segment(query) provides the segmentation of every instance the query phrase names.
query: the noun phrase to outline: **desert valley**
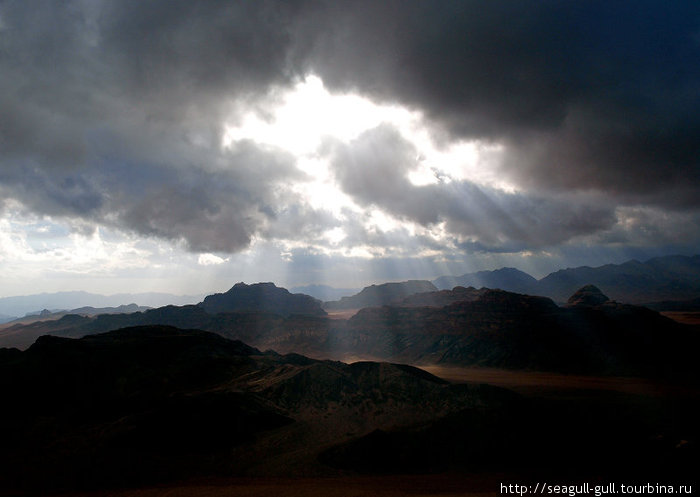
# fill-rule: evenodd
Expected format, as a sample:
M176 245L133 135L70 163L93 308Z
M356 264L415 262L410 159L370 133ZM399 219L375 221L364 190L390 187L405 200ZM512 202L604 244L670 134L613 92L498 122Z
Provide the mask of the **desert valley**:
M697 493L700 447L700 2L515 0L0 0L0 495L66 497L212 497L582 496Z
M427 493L497 492L497 480L522 482L556 478L566 481L689 481L697 474L700 371L696 358L700 337L697 325L673 320L648 307L610 300L595 284L584 285L559 305L549 298L484 287L461 287L440 291L428 280L374 285L338 301L323 302L303 294L292 294L272 283L236 284L228 292L206 296L199 304L96 314L63 311L3 325L1 343L18 347L0 349L0 379L3 395L2 425L6 427L0 462L1 486L8 492L66 493L111 492L115 495L165 495L172 491L222 493L246 488L249 495L322 495L335 486L389 496L409 491L398 482L412 481ZM685 264L683 275L700 269L699 258L674 257L645 264L683 284L670 268ZM668 297L668 282L660 277L637 292ZM482 278L499 277L504 271L480 274ZM690 301L684 311L697 312ZM625 268L607 267L619 275Z

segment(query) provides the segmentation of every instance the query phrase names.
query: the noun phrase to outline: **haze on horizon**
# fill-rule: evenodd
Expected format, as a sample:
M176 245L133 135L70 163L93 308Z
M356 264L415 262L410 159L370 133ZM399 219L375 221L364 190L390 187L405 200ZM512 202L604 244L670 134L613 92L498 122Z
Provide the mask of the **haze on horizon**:
M157 291L181 294L212 293L230 288L236 281L273 281L287 287L319 282L352 289L381 281L421 278L513 266L539 277L562 267L611 263L670 254L700 254L700 4L689 2L435 2L401 1L133 2L111 1L22 2L0 1L0 296L79 289L104 294Z

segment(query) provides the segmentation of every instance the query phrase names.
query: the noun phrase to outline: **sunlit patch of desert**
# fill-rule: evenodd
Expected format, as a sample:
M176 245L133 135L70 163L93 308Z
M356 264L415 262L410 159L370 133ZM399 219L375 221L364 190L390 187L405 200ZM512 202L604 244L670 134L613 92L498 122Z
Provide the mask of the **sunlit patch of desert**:
M419 366L430 373L454 383L485 383L510 389L523 394L532 393L540 394L548 390L597 390L612 391L631 394L657 396L671 393L700 393L697 389L692 391L686 387L648 379L632 377L590 376L534 371L518 371L494 368L440 366L434 365L428 366Z
M360 309L338 309L336 310L326 310L327 314L328 314L328 318L333 319L348 319L356 314Z
M685 324L696 325L700 325L700 312L696 311L664 311L659 313L680 323Z

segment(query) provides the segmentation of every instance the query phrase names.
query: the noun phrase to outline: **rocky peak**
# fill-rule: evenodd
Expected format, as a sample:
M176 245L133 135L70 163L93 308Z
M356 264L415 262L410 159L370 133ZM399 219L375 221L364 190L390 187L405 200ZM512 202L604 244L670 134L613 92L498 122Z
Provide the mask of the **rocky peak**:
M589 284L582 287L573 294L567 301L567 306L572 307L592 307L600 305L610 300L600 289L593 285Z
M241 282L236 284L227 292L220 294L209 295L198 305L210 314L238 312L266 312L286 316L295 314L321 316L327 314L320 308L320 301L303 294L290 294L287 289L278 287L273 283L259 283L248 285Z

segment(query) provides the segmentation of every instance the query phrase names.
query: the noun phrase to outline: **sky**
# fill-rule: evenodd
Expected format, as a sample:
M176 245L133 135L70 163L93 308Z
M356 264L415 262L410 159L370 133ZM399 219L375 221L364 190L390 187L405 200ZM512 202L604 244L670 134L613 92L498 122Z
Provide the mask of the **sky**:
M372 283L455 274L511 266L539 277L557 269L700 251L700 3L628 1L240 1L0 1L0 296L71 290L111 293L157 291L184 294L222 292L237 282L273 281L284 287L317 283L354 289Z

